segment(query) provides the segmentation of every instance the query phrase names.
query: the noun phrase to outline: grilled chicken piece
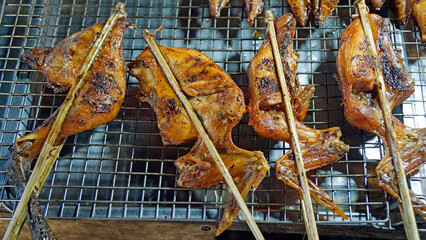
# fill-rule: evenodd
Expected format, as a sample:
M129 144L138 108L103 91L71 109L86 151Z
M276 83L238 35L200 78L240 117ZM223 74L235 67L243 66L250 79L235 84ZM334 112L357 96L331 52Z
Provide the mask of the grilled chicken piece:
M339 0L314 0L313 3L313 10L314 22L315 26L319 26L323 23L336 7L339 2Z
M284 14L276 23L277 39L284 68L284 72L289 89L294 113L297 119L295 123L302 150L306 172L335 162L347 153L349 149L347 145L340 141L341 133L337 127L322 130L318 130L307 127L299 121L303 120L309 107L309 101L314 90L314 85L301 87L297 76L297 67L296 60L298 55L293 51L292 42L295 31L296 22L291 14ZM290 142L291 138L283 109L282 97L271 46L269 39L266 39L255 56L251 61L247 71L249 81L250 99L248 110L250 116L249 123L260 136L280 141ZM297 170L295 166L293 152L289 152L275 162L277 178L288 185L301 191L298 180ZM309 180L310 193L313 199L318 203L328 208L343 218L347 218L343 212L321 188Z
M338 82L342 92L345 116L348 122L365 131L376 134L384 143L386 152L376 169L379 185L400 201L398 184L390 154L390 145L387 139L387 135L382 113L379 103L377 91L375 87L375 77L372 65L373 60L368 49L368 42L366 38L359 18L356 18L344 31L341 38L341 45L336 58L339 78ZM369 14L369 18L379 55L380 70L383 74L387 90L387 96L392 109L400 104L414 92L414 79L410 77L402 62L402 58L392 47L390 36L390 21L375 14ZM394 125L403 162L404 168L407 174L412 175L416 173L422 165L426 164L426 129L418 129L407 127L393 116L392 120ZM415 211L426 220L426 203L420 199L411 191L411 197Z
M421 31L421 38L423 42L426 42L426 0L411 0L413 1L412 4L413 13L412 14L418 25Z
M287 0L297 21L303 26L307 23L309 16L312 15L315 26L319 26L323 23L336 7L340 0L312 0L314 1L308 0Z
M60 143L67 137L112 121L116 116L121 107L125 94L126 85L125 76L124 54L122 42L128 23L123 19L119 19L112 30L110 35L104 44L69 112L58 135L56 144ZM57 92L64 92L68 90L76 79L79 69L95 40L95 36L101 31L104 23L99 23L82 31L75 33L61 41L57 46L51 49L43 48L34 48L30 53L24 54L23 59L36 69L45 75L49 85ZM7 166L9 178L17 185L17 195L22 194L24 185L27 181L31 164L34 158L40 153L50 129L56 118L58 110L31 133L18 139L10 149L11 153Z
M167 62L180 84L183 91L187 96L228 169L243 197L245 197L251 188L255 189L260 183L269 169L268 163L261 152L243 150L234 145L231 138L231 130L240 120L245 110L244 98L242 92L226 72L205 55L195 50L180 48L172 48L159 46ZM188 116L186 111L169 84L161 68L158 64L150 49L146 48L137 59L129 64L130 74L138 79L140 84L140 101L146 101L152 105L158 118L158 125L164 144L177 144L197 138L196 143L188 154L178 159L175 163L179 173L178 185L182 187L197 188L207 188L225 181L211 156ZM217 235L224 231L232 222L240 209L236 201L233 197L228 202L218 230Z
M214 17L216 18L220 16L220 13L223 8L229 3L229 0L209 0L209 4L210 14Z
M412 0L393 0L397 12L398 18L399 22L404 25L407 23L408 18L412 11Z
M245 11L248 17L249 24L252 26L253 26L255 18L262 12L264 3L263 4L263 0L244 0L244 5Z
M303 26L305 26L307 22L311 12L311 0L288 0L288 2L295 17L298 22Z
M380 10L383 5L386 1L387 0L373 0L371 1L374 9L376 10Z
M244 5L245 11L248 17L248 21L252 27L254 23L254 19L262 12L263 8L263 0L244 0ZM211 15L216 18L220 16L220 12L229 2L229 0L209 0L209 7Z

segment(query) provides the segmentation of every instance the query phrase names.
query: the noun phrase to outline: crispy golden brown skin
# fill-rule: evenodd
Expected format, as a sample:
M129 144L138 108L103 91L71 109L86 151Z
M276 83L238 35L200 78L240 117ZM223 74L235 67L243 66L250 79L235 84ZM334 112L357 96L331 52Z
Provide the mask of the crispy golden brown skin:
M305 26L308 20L311 15L314 23L317 27L323 23L336 7L340 0L312 0L314 1L308 0L287 0L297 21L303 26Z
M119 19L111 32L93 65L62 126L57 138L56 144L60 143L67 137L112 121L116 116L121 107L125 94L126 85L123 47L122 43L125 32L129 23L123 19ZM55 47L51 49L45 48L34 48L30 53L24 54L23 59L34 68L43 73L48 81L48 86L52 87L55 92L64 92L68 90L76 79L80 67L88 53L94 41L94 37L101 31L104 23L100 23L76 33L64 39ZM8 178L16 185L16 196L20 196L28 179L31 162L40 153L51 127L57 116L58 110L31 133L16 140L10 149L11 153L7 165ZM40 209L36 197L32 196L29 205L29 218L30 228L34 237L46 239L54 239L53 233L49 229Z
M408 18L412 11L412 0L393 0L393 2L397 12L398 20L399 20L401 24L405 25L407 22Z
M126 86L125 75L124 54L122 42L128 23L123 19L119 19L100 52L89 73L67 116L63 122L63 126L57 137L57 144L65 138L74 134L97 127L113 120L120 109L124 98ZM66 38L50 51L44 48L34 48L30 53L24 54L23 59L36 69L44 74L49 83L58 92L68 90L76 79L79 68L89 51L94 39L94 35L101 31L104 23L99 23L85 30L76 33ZM30 164L39 153L47 135L56 117L58 110L43 123L31 133L16 140L15 144L11 148L12 153L19 159L20 164Z
M315 86L311 85L302 88L298 80L296 68L297 54L293 51L292 44L296 22L291 14L284 14L276 23L277 38L280 49L280 53L284 68L284 72L291 97L294 114L297 119L295 123L302 150L306 172L332 163L344 156L349 149L347 145L340 141L341 133L337 127L323 130L312 129L299 122L304 119L309 106L309 102ZM269 39L266 39L255 56L250 63L247 72L249 81L250 99L248 110L250 116L249 123L260 136L290 143L291 139L284 113L279 83L275 68L275 64ZM294 162L293 151L289 152L276 161L276 174L278 179L300 191L297 171ZM343 212L323 190L309 180L310 192L312 197L316 202L325 206L343 218L347 218Z
M250 25L253 26L254 22L254 19L262 12L263 8L263 0L244 0L244 5L245 11L248 17L248 20Z
M248 17L248 21L252 27L254 23L254 19L262 12L263 8L263 0L244 0L244 8L247 15ZM229 0L209 0L209 7L211 15L216 18L220 16L220 12L229 2Z
M319 26L323 23L336 7L339 2L339 0L314 0L313 3L313 10L314 22L315 26Z
M305 26L309 18L311 11L311 1L309 0L288 0L288 4L289 4L292 11L297 21L303 26Z
M375 77L372 65L372 58L368 49L368 43L363 31L359 18L356 18L344 31L341 38L341 45L336 58L339 78L338 82L342 92L345 116L348 122L365 131L376 134L384 142L385 154L376 169L379 185L396 198L400 199L397 180L391 158L389 149L390 145L386 137L386 130L375 86ZM378 47L380 69L383 73L387 90L387 95L392 109L401 103L414 92L414 79L410 77L402 62L400 55L393 49L390 37L390 21L375 14L369 14L372 31ZM426 129L415 129L406 126L394 117L392 119L396 133L405 171L410 175L414 174L426 161ZM411 192L414 210L426 220L426 204Z
M167 62L180 84L181 88L191 103L234 180L241 194L244 198L251 188L255 189L265 176L269 168L266 160L261 152L243 150L234 145L231 138L231 129L237 125L245 111L244 97L242 92L226 72L205 55L195 50L180 48L172 48L159 46ZM137 59L129 64L130 74L138 79L140 84L140 100L149 102L153 107L157 115L159 128L164 144L177 144L197 138L196 143L188 154L178 159L175 164L179 172L178 186L196 188L206 188L220 183L224 183L224 179L188 116L185 109L178 99L149 48L146 48ZM232 222L239 210L238 204L232 197L227 205L216 235L224 231Z
M209 5L210 13L212 16L216 18L220 16L220 12L229 2L229 0L209 0Z
M416 21L421 31L421 38L423 42L426 42L426 0L412 0L412 8L413 10L412 15Z

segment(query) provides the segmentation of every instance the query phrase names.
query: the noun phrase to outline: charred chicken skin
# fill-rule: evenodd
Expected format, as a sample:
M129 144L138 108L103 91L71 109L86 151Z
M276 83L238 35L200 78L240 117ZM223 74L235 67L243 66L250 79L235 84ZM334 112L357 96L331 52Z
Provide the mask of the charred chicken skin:
M122 41L128 24L124 19L119 19L104 44L69 112L57 137L56 144L60 143L67 137L80 132L91 129L111 121L115 118L120 109L124 99L126 86L124 56ZM56 93L67 92L76 79L79 69L95 40L95 36L101 31L104 23L99 23L82 31L75 33L61 41L56 47L50 49L46 48L34 48L30 53L24 54L23 59L33 67L44 74L48 82L48 86L52 87ZM10 149L11 153L7 166L8 176L16 185L17 195L21 194L28 179L30 167L33 160L40 153L49 132L56 118L58 111L56 111L44 122L31 133L18 139Z
M313 85L302 87L299 82L296 71L297 67L296 60L298 56L293 50L292 43L296 22L292 14L286 14L279 18L275 25L281 58L284 68L284 72L291 97L291 102L296 120L296 127L301 146L305 169L309 171L335 162L347 153L349 149L347 145L340 141L341 133L337 127L321 130L313 129L306 126L300 122L305 116L309 107L311 96L315 89ZM248 111L250 116L249 123L258 135L280 141L290 142L291 138L284 113L281 92L272 51L270 40L266 39L250 63L247 72L249 81L250 101ZM293 152L289 151L275 163L277 178L286 184L301 191L294 159ZM323 190L312 181L308 179L311 197L318 203L328 208L343 218L347 218L344 213Z
M388 141L387 134L375 84L375 75L372 66L372 59L368 47L368 42L366 38L359 18L356 18L344 31L341 38L341 45L337 54L338 81L343 97L344 111L346 119L354 126L371 133L378 135L385 145L385 155L377 166L376 171L380 186L393 196L400 200L398 184L390 153L390 145ZM392 109L400 104L414 92L414 79L410 77L402 62L402 58L392 47L390 36L390 21L375 14L368 14L374 38L378 49L379 69L383 74L386 86L388 100ZM426 161L426 129L417 129L406 126L393 116L392 120L396 133L405 171L409 175L415 174ZM411 191L411 197L414 209L422 218L426 219L426 204Z
M254 19L262 12L263 8L263 0L244 0L244 8L246 13L248 17L248 21L252 27L254 23ZM220 16L220 13L223 8L229 3L229 0L209 0L209 4L210 14L214 17L216 18Z
M180 85L201 121L234 180L242 196L245 197L251 188L255 189L260 183L269 169L268 163L261 152L244 150L234 145L231 138L231 130L240 120L245 110L244 97L242 92L226 72L205 55L195 50L180 48L172 48L159 46L168 64L171 68ZM182 187L197 188L207 188L225 181L202 140L188 116L186 111L169 84L161 68L158 64L150 49L146 48L137 59L129 64L130 74L138 79L140 84L139 99L151 104L156 113L161 136L165 145L173 145L197 139L195 144L189 153L174 162L179 172L178 185ZM227 204L225 211L218 229L217 235L224 231L232 222L239 210L236 200L232 197Z

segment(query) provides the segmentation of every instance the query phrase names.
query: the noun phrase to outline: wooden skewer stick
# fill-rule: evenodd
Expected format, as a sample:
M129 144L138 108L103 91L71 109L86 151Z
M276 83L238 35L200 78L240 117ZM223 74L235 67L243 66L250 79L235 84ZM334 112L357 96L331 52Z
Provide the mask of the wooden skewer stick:
M400 209L404 224L407 239L420 239L413 209L406 177L398 145L397 137L394 128L392 120L392 115L389 102L386 96L386 87L383 75L381 71L379 71L378 54L370 23L368 16L368 10L364 0L357 0L354 6L358 9L358 13L366 36L369 44L370 52L373 58L373 64L376 80L376 84L378 91L380 104L383 114L385 124L387 131L387 135L390 145L390 149L394 166L398 180L399 189L402 202L399 202Z
M291 145L294 155L299 176L299 180L302 190L301 194L302 210L307 233L310 240L319 239L317 229L309 188L302 155L298 135L296 129L292 106L291 105L290 94L287 85L284 73L275 31L274 16L269 9L265 14L266 18L265 19L267 26L267 31L271 42L274 58L279 80L281 87L281 91L285 108L285 113L291 137Z
M184 106L190 118L194 124L197 130L208 149L211 155L219 169L227 184L229 189L234 196L240 207L241 211L255 238L259 240L264 238L253 218L240 193L220 156L201 122L198 118L191 104L187 99L180 87L180 86L173 73L166 61L153 36L148 30L143 30L143 36L162 69L174 91Z
M5 233L3 240L10 239L17 239L27 214L29 200L33 191L38 195L62 147L60 143L59 146L55 146L57 136L67 115L87 76L99 52L115 24L118 19L126 16L124 9L124 4L120 2L116 6L112 14L104 26L81 66L79 73L75 82L68 93L66 98L60 109L57 117L47 137L38 159L35 167L25 188L24 192ZM62 144L66 141L64 140Z

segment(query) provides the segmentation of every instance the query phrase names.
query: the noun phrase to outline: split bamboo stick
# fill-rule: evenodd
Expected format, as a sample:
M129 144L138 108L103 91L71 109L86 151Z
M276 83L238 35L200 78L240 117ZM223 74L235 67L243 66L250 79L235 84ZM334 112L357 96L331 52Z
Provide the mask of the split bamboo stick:
M316 224L312 202L310 195L308 183L299 140L297 132L289 93L284 73L282 61L280 55L275 29L274 16L269 9L265 14L266 18L265 19L267 26L267 30L271 43L277 72L281 88L282 97L285 109L285 113L288 127L291 137L291 147L293 151L298 172L300 185L302 190L300 194L301 195L302 211L305 223L307 235L310 240L318 240L319 238Z
M29 200L33 191L38 195L53 165L56 160L65 141L55 146L57 136L67 115L87 76L99 52L116 22L119 18L126 17L126 14L124 10L124 4L120 2L116 6L113 12L100 33L81 66L77 79L69 91L65 100L61 106L57 117L47 137L44 145L38 158L37 162L23 193L19 203L9 224L5 234L2 240L11 239L17 239L27 214Z
M377 48L376 46L368 16L368 10L364 0L359 0L355 2L355 6L358 10L358 12L363 28L369 44L369 49L373 59L373 64L376 80L376 85L378 90L380 105L382 110L387 132L387 137L390 144L390 149L396 174L398 179L399 190L401 198L401 202L399 202L400 211L403 219L405 231L408 239L411 240L415 240L420 239L413 209L406 177L395 131L392 120L392 115L389 103L386 94L386 87L383 75L379 67Z
M201 122L198 118L191 104L182 91L179 84L167 63L152 34L147 30L143 30L143 36L166 76L169 82L179 99L182 103L189 116L203 140L226 182L228 186L228 188L234 196L240 207L241 211L255 238L259 240L264 238L253 218L250 212L233 180L215 147Z

